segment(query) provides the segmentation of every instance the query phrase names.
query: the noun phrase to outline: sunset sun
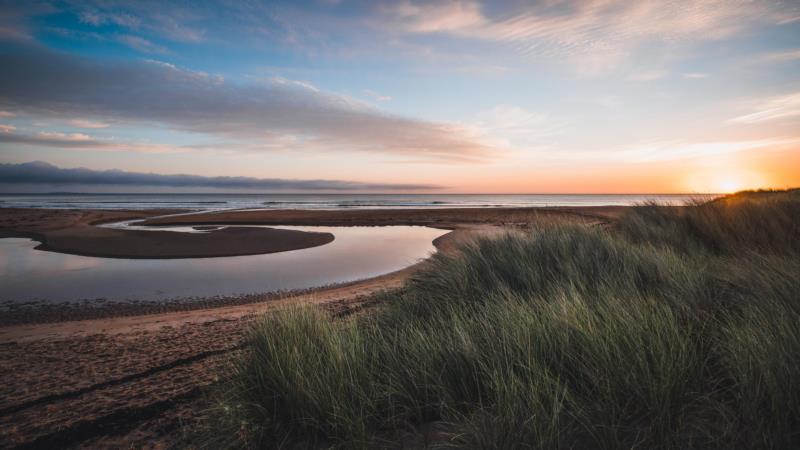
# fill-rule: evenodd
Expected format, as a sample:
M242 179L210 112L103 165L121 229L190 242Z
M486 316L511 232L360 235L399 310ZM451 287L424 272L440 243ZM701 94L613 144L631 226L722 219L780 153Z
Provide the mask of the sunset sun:
M686 179L685 186L689 191L701 193L704 192L722 194L734 193L738 191L764 188L770 186L770 178L759 172L735 167L721 167L719 168L709 168L697 172L693 174Z
M719 193L732 193L737 191L742 190L742 184L740 180L736 178L731 177L721 179L718 183L718 189L715 190Z

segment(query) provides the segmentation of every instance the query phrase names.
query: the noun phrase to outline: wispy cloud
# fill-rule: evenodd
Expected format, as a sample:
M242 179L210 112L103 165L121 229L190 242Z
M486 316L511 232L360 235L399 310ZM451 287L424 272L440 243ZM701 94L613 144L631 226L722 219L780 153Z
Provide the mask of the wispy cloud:
M627 76L627 80L637 82L642 82L655 81L663 78L666 76L666 72L659 70L650 70L648 71L644 71L636 72L632 73Z
M392 97L387 95L383 95L371 90L367 89L366 89L362 91L366 96L376 101L384 102L387 101L391 101Z
M71 9L75 12L81 22L97 27L105 26L110 24L130 30L143 30L149 33L174 41L194 43L202 42L204 38L204 31L196 28L189 24L200 5L195 8L180 7L166 2L150 1L141 1L133 2L121 0L82 0L73 4Z
M468 33L472 30L476 31L488 25L488 20L483 14L481 5L475 1L450 0L420 3L422 2L399 1L384 9L406 30L417 33L434 33L439 32Z
M49 14L57 12L57 8L48 2L40 2L36 1L24 2L20 2L4 1L0 7L0 39L27 41L34 41L33 34L29 28L28 19L33 16Z
M702 79L709 78L710 74L706 73L696 72L690 72L682 74L682 77L686 79Z
M752 106L753 112L733 118L730 122L735 123L752 124L800 116L800 92L795 92L784 95L773 97L763 101L754 102Z
M602 94L589 99L594 103L603 107L611 109L616 109L622 107L623 101L621 97L617 95L606 94Z
M103 151L120 151L144 153L183 153L201 149L193 146L176 146L150 143L122 142L98 139L90 135L82 133L40 132L33 134L16 132L16 127L6 125L0 127L0 143L23 145L37 147L47 147L78 150Z
M498 105L488 110L479 113L471 125L480 134L492 137L495 141L497 146L501 148L527 150L548 146L548 139L563 132L565 126L563 122L555 119L545 113L530 111L522 107L511 105Z
M154 43L142 37L131 35L121 35L117 37L118 41L140 52L152 54L165 54L170 52L166 47Z
M73 119L68 121L69 124L73 126L78 128L93 129L100 129L109 127L109 124L97 121L94 121L86 119Z
M800 60L800 49L793 49L795 50L790 50L770 53L766 54L763 59L767 61L771 61L782 62Z
M139 186L184 188L202 187L220 189L316 191L401 190L428 190L441 188L441 186L425 184L368 183L337 180L306 180L244 177L212 177L182 174L168 175L111 170L100 171L83 168L60 168L50 164L38 161L19 164L0 164L0 183L7 184L85 185Z
M664 162L669 161L711 157L758 149L771 148L782 148L788 145L800 145L800 138L784 138L782 139L766 139L731 141L713 141L697 142L675 141L661 141L632 146L624 149L605 152L602 157L617 160L636 163L643 162Z
M468 161L488 157L494 149L460 125L423 121L387 114L354 99L321 91L308 84L281 79L249 84L230 84L220 77L181 69L169 64L154 62L136 62L109 64L44 50L38 47L24 47L0 55L0 64L6 69L0 72L0 107L39 116L60 118L81 117L163 124L179 130L222 136L253 144L281 144L285 150L358 151L439 159Z
M442 0L422 3L407 1L393 3L383 9L385 22L397 29L410 33L437 33L509 43L525 56L567 58L588 71L602 71L616 66L628 58L645 42L654 41L667 44L690 40L707 40L728 37L755 23L776 23L786 18L779 6L766 0L693 0L666 2L658 0L629 1L625 0L573 0L540 2L516 11L508 8L492 8L496 5L470 0ZM492 16L487 11L501 9Z
M797 14L797 6L794 11L790 11L782 15L777 23L780 25L792 24L793 23L800 22L800 14Z
M69 142L76 142L80 143L87 142L96 142L93 138L88 135L81 133L72 133L50 132L40 132L37 136L42 140L46 141L48 140L52 141Z
M561 163L601 165L653 164L682 161L702 160L719 163L727 160L726 156L756 151L760 152L773 151L777 152L786 151L794 151L800 149L800 136L767 137L759 139L728 140L722 139L697 140L681 139L643 141L638 143L626 145L601 147L593 150L580 150L564 151L557 155L550 153L543 153L541 159L542 163L549 163L556 162Z
M104 12L93 9L86 9L78 13L78 17L80 22L96 26L102 26L108 24L112 24L129 28L139 28L142 22L138 17L125 13Z

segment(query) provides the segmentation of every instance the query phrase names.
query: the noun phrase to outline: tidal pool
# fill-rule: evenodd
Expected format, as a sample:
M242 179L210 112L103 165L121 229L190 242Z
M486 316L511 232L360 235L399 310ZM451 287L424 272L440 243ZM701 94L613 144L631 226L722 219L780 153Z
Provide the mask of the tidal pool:
M334 242L317 247L279 253L246 256L188 259L119 259L79 256L36 250L37 242L20 238L0 238L0 300L7 305L34 301L56 303L103 299L111 301L148 301L237 295L309 288L373 277L401 269L429 256L436 249L431 242L448 231L417 226L354 227L282 226L278 228L334 233ZM190 229L175 227L175 232L186 232Z

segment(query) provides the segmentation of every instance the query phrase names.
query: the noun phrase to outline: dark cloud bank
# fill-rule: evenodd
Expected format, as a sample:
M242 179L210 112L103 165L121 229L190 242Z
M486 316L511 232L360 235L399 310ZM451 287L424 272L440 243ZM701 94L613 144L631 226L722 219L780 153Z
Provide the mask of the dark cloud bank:
M263 144L263 149L299 150L306 149L360 151L451 160L472 160L486 157L492 150L461 127L389 115L345 97L323 92L305 84L283 79L259 80L248 83L232 83L213 75L185 70L162 62L146 61L97 60L56 52L34 44L0 41L0 109L37 116L62 118L91 117L126 122L161 124L178 130L215 135L244 142Z
M39 161L19 164L0 164L0 184L11 185L125 186L142 187L199 188L252 190L269 191L359 191L363 190L378 191L401 191L435 189L440 186L416 184L388 184L330 180L294 180L244 177L209 177L183 174L167 175L110 170L100 171L83 168L65 169L43 162Z

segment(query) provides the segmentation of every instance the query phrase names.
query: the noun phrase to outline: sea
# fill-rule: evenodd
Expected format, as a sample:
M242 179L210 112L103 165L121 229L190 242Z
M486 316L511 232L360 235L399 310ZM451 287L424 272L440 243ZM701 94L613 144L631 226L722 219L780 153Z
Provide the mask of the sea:
M234 194L224 193L196 194L177 194L173 193L153 194L48 193L44 194L0 194L0 208L127 209L153 209L158 208L204 210L267 209L376 209L468 207L474 208L522 207L635 205L647 202L657 202L663 204L677 205L696 200L706 200L719 196L715 194Z

